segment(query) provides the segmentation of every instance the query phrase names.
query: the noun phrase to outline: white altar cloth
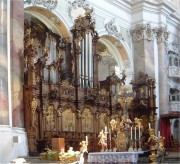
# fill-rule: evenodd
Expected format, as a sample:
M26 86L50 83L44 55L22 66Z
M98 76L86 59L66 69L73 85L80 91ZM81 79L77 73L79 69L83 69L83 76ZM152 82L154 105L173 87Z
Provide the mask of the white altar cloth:
M88 163L127 163L125 162L130 163L137 163L138 157L139 154L143 154L144 152L142 151L140 152L97 152L89 153L88 156Z

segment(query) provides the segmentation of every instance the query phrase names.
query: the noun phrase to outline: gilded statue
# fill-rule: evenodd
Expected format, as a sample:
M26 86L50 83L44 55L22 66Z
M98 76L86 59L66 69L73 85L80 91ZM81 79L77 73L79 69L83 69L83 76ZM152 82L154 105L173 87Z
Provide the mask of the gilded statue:
M155 148L156 144L156 138L154 129L149 129L149 133L150 135L148 139L148 141L150 144L150 148L153 148L151 149Z
M117 124L115 119L112 119L110 122L111 127L112 131L115 130L116 130L116 124Z
M36 119L35 121L36 116L36 111L38 104L37 99L34 97L33 96L31 103L31 110L32 124L32 128L35 124Z
M161 136L159 136L158 143L158 149L161 153L162 152L165 150L164 145L164 141L165 137Z
M100 139L98 143L99 144L102 146L102 150L103 152L106 148L107 150L107 132L103 132L103 129L98 136Z
M87 141L84 141L80 142L80 153L83 153L89 151L87 150L88 142Z
M136 126L137 127L143 128L141 127L143 127L142 124L142 119L136 118L134 119Z

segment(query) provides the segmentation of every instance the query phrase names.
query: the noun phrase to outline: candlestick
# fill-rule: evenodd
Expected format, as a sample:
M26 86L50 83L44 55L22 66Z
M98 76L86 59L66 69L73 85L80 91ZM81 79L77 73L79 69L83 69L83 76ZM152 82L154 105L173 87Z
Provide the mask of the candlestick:
M132 126L131 128L131 141L132 139Z
M140 124L139 126L139 141L140 139Z
M109 138L111 141L111 129L109 129Z
M135 128L135 141L136 139L136 126Z

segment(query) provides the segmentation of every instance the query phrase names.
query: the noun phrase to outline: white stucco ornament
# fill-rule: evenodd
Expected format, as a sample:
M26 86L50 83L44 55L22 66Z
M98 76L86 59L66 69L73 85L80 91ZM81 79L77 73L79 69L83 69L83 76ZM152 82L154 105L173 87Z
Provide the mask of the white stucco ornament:
M41 5L47 8L48 10L52 10L56 8L57 6L58 0L27 0L23 2L25 3L23 4L31 4L35 6L37 6Z
M87 11L88 10L94 11L93 10L93 9L88 3L86 0L67 0L69 4L69 15L72 20L75 20L76 18L85 16L85 14Z

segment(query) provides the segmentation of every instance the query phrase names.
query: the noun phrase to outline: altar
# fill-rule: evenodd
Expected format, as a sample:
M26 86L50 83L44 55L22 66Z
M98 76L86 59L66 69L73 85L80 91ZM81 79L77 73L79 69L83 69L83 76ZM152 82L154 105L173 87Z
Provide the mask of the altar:
M97 152L89 153L88 156L88 163L112 163L110 162L117 163L137 163L138 159L138 155L145 153L142 151L140 152Z

